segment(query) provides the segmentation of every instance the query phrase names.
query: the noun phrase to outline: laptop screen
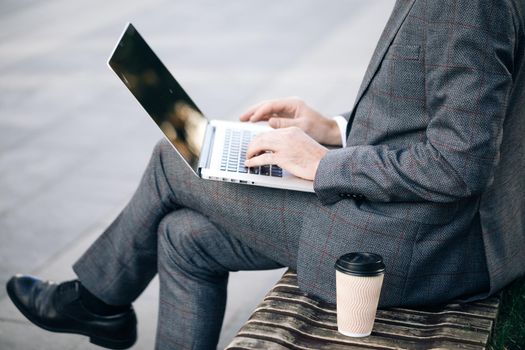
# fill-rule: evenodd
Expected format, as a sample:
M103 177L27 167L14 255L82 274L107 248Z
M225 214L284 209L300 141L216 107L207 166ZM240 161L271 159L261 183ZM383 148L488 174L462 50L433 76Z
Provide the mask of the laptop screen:
M197 172L199 157L207 124L207 120L195 104L132 25L128 24L108 63L159 127L168 139L192 168Z

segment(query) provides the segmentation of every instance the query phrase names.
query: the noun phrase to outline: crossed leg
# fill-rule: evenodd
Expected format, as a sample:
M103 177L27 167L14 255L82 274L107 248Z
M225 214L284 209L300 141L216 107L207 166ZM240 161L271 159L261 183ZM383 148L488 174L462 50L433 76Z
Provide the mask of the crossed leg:
M156 147L138 188L131 200L118 217L75 264L74 269L83 285L106 303L119 305L133 302L145 288L158 270L161 283L161 300L157 344L157 348L174 348L214 348L210 345L217 342L223 315L228 271L243 269L266 269L284 266L295 268L304 208L317 198L311 194L201 180L193 174L167 142L161 141Z
M225 308L228 277L229 271L272 269L283 266L250 248L229 234L220 230L205 217L198 213L187 209L180 209L166 216L159 225L158 270L160 281L159 319L157 330L157 349L187 348L192 349L213 349L217 345Z

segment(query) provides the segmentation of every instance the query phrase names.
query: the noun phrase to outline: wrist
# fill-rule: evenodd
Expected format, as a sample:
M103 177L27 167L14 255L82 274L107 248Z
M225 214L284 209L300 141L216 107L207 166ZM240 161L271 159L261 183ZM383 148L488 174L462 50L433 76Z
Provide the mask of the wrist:
M321 145L322 146L318 149L318 153L316 158L312 176L311 176L310 180L314 180L317 174L318 169L322 159L325 157L328 151L329 150L325 147Z
M325 133L326 137L323 143L327 145L338 146L342 146L341 137L341 131L337 122L332 118L327 118L326 125L326 131Z

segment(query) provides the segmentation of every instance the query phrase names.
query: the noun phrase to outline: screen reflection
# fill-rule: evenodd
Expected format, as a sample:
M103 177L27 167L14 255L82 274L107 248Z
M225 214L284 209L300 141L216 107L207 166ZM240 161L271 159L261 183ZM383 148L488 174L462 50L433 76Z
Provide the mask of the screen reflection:
M190 166L197 172L199 156L207 124L207 120L195 104L169 72L133 26L129 23L115 51L110 59L109 64L174 146Z

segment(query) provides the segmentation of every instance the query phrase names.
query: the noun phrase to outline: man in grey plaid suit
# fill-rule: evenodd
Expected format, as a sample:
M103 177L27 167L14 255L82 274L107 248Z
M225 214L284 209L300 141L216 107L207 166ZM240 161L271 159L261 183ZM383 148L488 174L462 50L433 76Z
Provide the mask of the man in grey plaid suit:
M158 349L212 349L216 345L223 317L229 271L268 269L287 266L297 270L301 289L330 303L335 301L334 262L340 255L352 251L371 251L383 255L387 268L380 306L414 305L483 298L501 288L525 272L525 203L524 199L525 179L525 3L521 0L398 0L370 63L352 111L335 120L323 116L298 99L268 100L249 109L240 119L246 121L268 120L275 130L260 136L250 145L248 166L273 163L314 182L315 194L303 193L207 181L194 177L167 142L159 142L135 195L119 216L73 267L80 280L53 285L28 276L15 276L8 284L9 294L19 308L30 320L46 329L86 334L97 344L115 348L131 347L136 337L135 317L130 304L138 297L156 273L160 276L160 309L157 338ZM328 150L322 144L342 145L337 149Z

